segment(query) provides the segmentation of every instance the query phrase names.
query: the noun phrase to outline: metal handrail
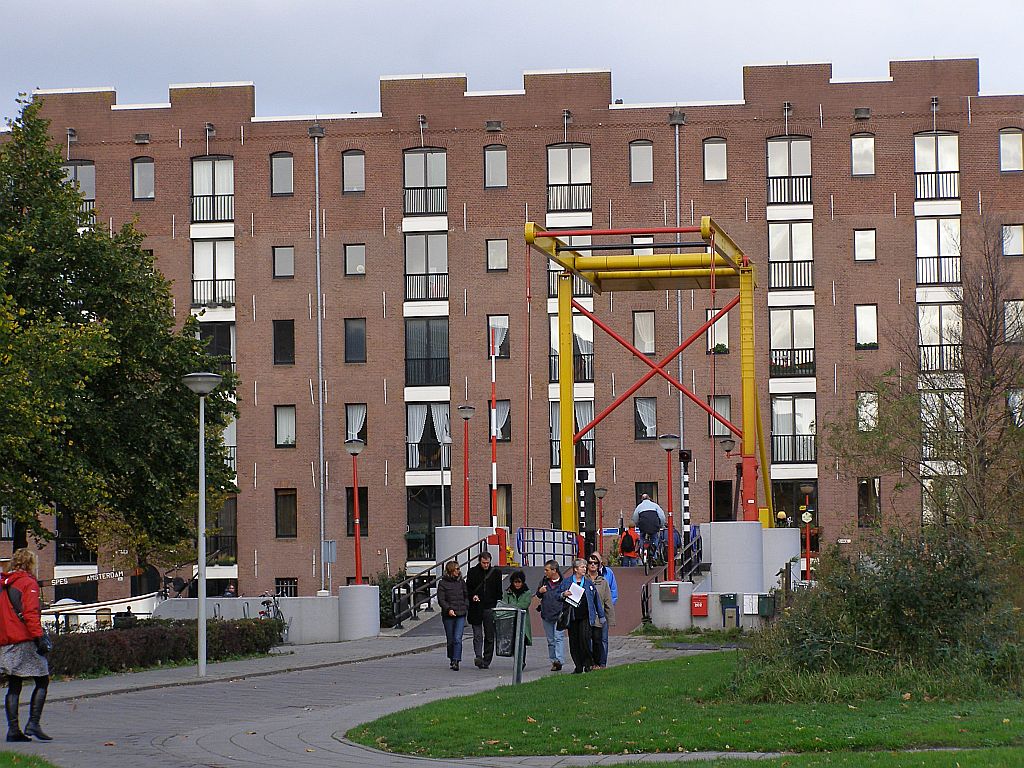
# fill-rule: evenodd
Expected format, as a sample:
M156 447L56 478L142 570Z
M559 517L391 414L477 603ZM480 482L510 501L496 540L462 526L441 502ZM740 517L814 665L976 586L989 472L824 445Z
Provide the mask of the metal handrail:
M679 564L679 581L692 581L694 576L700 569L703 564L703 556L702 539L698 531L691 539L689 543L676 553L676 558ZM651 603L651 585L660 582L666 574L667 564L663 567L654 571L641 587L641 614L642 624L649 625L652 621L650 609Z
M439 559L431 565L392 587L392 603L396 628L401 629L404 619L418 620L420 611L432 612L432 591L441 574L436 572L449 561L454 560L467 569L474 558L487 549L487 536L450 555Z

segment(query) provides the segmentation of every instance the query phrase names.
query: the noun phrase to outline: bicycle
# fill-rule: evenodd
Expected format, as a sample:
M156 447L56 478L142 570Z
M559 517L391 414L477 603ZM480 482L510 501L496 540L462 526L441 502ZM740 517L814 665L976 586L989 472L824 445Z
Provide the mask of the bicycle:
M641 536L639 558L643 565L646 574L660 565L664 565L664 561L658 543L658 539L657 535L649 536L643 533Z
M268 590L260 596L264 599L260 602L263 607L258 614L259 620L280 620L282 624L281 639L282 643L287 642L289 624L280 608L277 594L273 593Z

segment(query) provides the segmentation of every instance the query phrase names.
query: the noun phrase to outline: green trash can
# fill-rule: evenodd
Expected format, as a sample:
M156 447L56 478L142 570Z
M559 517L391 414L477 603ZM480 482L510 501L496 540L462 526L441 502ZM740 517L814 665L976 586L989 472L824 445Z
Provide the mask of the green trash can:
M723 610L727 608L738 608L738 598L737 593L720 593L720 606Z
M511 657L515 656L517 629L517 619L520 609L508 607L496 607L494 611L495 633L495 655L503 657Z
M775 597L771 594L762 594L758 596L758 615L763 618L772 618L775 614Z

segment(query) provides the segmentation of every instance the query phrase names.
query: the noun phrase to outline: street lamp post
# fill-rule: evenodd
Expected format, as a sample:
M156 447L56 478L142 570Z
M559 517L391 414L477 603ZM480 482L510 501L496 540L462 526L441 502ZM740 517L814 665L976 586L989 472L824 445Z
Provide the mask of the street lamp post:
M602 487L597 487L594 492L598 502L598 541L599 553L603 555L603 541L604 537L603 532L603 500L607 493L608 488Z
M475 413L475 407L469 404L464 404L457 407L458 412L464 423L464 441L463 472L464 486L463 490L464 512L464 526L470 526L470 507L469 484L469 421Z
M354 559L356 584L363 584L361 550L361 530L357 458L366 446L363 440L356 438L350 438L345 441L345 448L352 457L353 467L354 530Z
M802 483L799 491L805 495L805 499L804 512L801 518L805 525L805 580L810 582L810 532L813 515L810 511L809 498L811 494L815 491L815 486L811 483Z
M205 399L223 380L222 375L206 372L189 373L182 377L182 381L191 391L199 396L199 442L198 519L197 523L198 561L197 630L198 634L197 647L198 676L206 677L207 648L206 619L206 508Z
M675 556L674 533L674 524L672 506L672 452L680 447L680 439L678 435L670 433L659 435L658 442L662 449L666 451L667 467L667 484L668 494L667 498L668 538L667 546L668 552L668 568L667 577L668 581L675 581Z

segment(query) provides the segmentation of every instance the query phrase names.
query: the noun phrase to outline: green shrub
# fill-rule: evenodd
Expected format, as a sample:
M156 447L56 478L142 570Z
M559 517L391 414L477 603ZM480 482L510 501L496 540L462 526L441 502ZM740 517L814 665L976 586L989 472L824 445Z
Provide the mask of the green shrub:
M370 577L370 583L379 586L380 616L380 627L393 627L395 623L395 618L392 595L392 588L407 578L404 570L400 570L391 576L386 571L381 571Z
M49 658L51 673L73 676L105 672L114 672L188 661L197 657L197 626L195 621L171 621L149 620L128 628L64 634L54 637L54 647ZM281 640L283 621L242 619L238 620L212 620L207 623L207 640L208 660L215 661L236 656L266 653Z

